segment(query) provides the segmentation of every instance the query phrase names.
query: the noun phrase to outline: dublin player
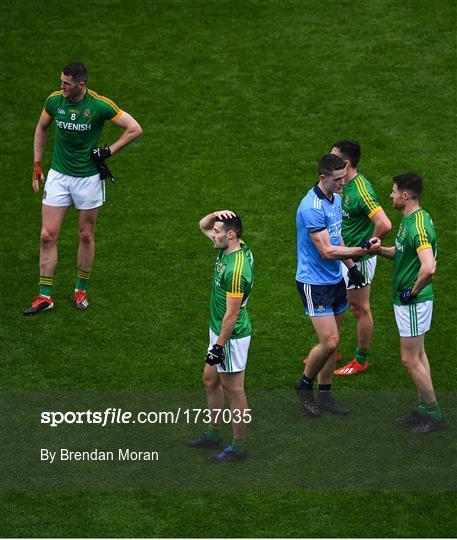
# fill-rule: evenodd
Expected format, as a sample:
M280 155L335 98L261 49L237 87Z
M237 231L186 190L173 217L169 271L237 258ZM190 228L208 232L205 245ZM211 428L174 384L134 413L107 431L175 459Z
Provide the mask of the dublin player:
M302 378L296 386L304 411L308 416L317 417L324 411L337 415L346 415L350 410L338 404L332 394L332 379L336 361L336 353L339 342L339 332L344 316L344 312L348 305L345 284L342 272L342 264L347 267L350 279L358 286L364 286L364 277L353 261L353 257L362 257L367 251L378 252L380 247L380 240L376 238L367 239L366 244L360 247L346 247L341 236L342 213L340 193L346 177L347 164L339 157L331 154L322 157L318 164L319 179L316 185L310 189L299 205L296 217L297 243L297 261L296 284L306 313L310 318L317 335L318 342L309 353ZM314 382L316 378L318 383L317 401L314 394Z
M79 246L77 257L78 270L73 299L76 309L86 309L89 305L86 293L95 254L95 229L99 208L103 205L105 197L104 182L99 175L106 176L105 160L141 135L142 130L138 122L129 114L119 109L113 101L87 88L88 73L83 63L75 62L66 66L61 73L61 89L48 96L36 127L34 139L34 161L32 183L34 191L39 192L39 183L45 181L42 160L50 125L55 120L55 143L51 168L48 172L43 194L40 257L40 271L39 292L29 308L24 311L24 315L37 315L54 307L51 295L57 259L57 242L61 226L68 209L73 204L78 211ZM104 124L109 119L123 130L121 136L109 146L98 148L97 143Z

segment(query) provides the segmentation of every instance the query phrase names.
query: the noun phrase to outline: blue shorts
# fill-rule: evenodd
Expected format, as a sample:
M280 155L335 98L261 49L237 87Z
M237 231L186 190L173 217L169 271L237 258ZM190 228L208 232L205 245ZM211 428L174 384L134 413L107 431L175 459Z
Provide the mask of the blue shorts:
M342 313L348 306L345 282L343 278L339 283L330 285L314 285L306 284L296 281L297 288L303 303L306 314L311 317L332 316Z

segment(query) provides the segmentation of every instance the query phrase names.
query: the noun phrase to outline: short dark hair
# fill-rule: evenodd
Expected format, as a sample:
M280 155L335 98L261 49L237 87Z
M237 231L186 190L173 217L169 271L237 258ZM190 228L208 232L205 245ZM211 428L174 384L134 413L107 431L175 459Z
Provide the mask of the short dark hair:
M64 75L72 76L73 80L78 83L83 82L87 82L88 78L88 73L85 65L79 62L73 62L64 67L62 71Z
M361 149L360 145L357 141L351 140L341 140L334 143L333 147L338 148L344 159L346 159L350 161L352 167L356 168L361 156Z
M223 223L224 230L227 232L231 230L235 232L237 238L241 238L243 231L243 226L240 217L236 215L236 216L228 218L223 217L217 220Z
M332 154L328 154L323 156L320 160L318 164L318 174L321 175L328 176L332 174L336 170L340 170L345 168L346 166L345 162L338 156Z
M404 174L393 177L393 183L397 185L397 187L400 191L404 191L408 192L413 199L418 199L422 193L423 189L423 180L418 174L413 172L404 173Z

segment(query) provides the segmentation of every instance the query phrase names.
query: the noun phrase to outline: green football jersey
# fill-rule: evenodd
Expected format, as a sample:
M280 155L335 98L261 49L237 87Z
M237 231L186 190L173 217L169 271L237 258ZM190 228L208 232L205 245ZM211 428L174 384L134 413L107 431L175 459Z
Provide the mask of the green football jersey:
M401 305L400 296L402 290L412 288L418 277L421 264L418 255L421 250L431 248L435 258L437 253L437 244L436 235L431 217L424 209L420 208L401 221L395 241L395 253L393 283L393 303L397 305ZM434 296L431 282L429 282L410 303L415 303L428 300L432 300Z
M244 337L251 334L251 322L246 307L253 286L254 274L254 261L252 253L248 247L242 242L240 249L225 256L223 250L219 251L216 261L210 304L210 328L215 334L219 335L222 327L222 321L226 312L226 297L243 298L236 324L230 337L235 339Z
M372 185L364 176L359 173L353 179L343 186L342 201L342 212L343 216L342 229L342 235L345 245L350 246L360 246L363 241L372 237L375 226L373 222L370 218L382 209ZM363 260L371 258L373 255L368 254L357 260Z
M123 112L111 100L88 89L81 101L74 103L63 96L62 91L56 91L49 95L45 103L44 112L55 120L55 143L51 168L59 172L76 177L85 177L97 174L98 170L91 158L91 151L97 145L99 136L106 120L117 120Z

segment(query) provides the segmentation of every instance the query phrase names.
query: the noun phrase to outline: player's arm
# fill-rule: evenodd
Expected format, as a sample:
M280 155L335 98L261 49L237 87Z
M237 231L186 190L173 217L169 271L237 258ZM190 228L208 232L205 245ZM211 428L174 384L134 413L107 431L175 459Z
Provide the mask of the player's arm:
M340 245L336 246L331 243L329 234L327 229L323 229L323 230L312 232L310 236L315 246L322 258L332 260L340 260L351 259L354 257L360 257L367 254L367 249L360 247L347 247L341 244L341 237L340 240ZM373 253L378 252L381 244L379 238L373 238L370 240L371 244L369 251Z
M45 146L47 141L48 129L52 121L52 117L44 111L40 115L35 131L34 138L34 161L32 179L32 186L35 192L39 192L39 183L45 181L45 178L42 165L42 160Z
M348 269L354 266L355 263L354 263L353 259L349 258L350 259L343 259L342 261L343 263ZM345 246L345 244L342 236L340 234L340 246Z
M381 240L388 234L392 227L391 222L382 208L369 218L374 222L375 226L373 233L373 237L377 237L381 239Z
M386 258L393 259L395 258L395 247L393 246L387 247L383 246L380 248L379 255L380 255Z
M436 262L431 248L427 248L419 251L418 256L421 264L417 280L411 290L411 295L415 296L431 281L436 270Z
M129 144L137 138L142 135L143 131L139 123L127 112L123 111L117 120L113 121L117 126L123 129L122 135L113 143L108 146L112 155L118 151Z
M233 211L227 210L222 210L220 211L216 211L209 214L203 217L199 222L199 227L203 234L212 240L212 236L214 225L217 221L223 218L229 218L237 216Z
M222 321L222 325L220 333L216 343L223 347L227 341L230 337L232 333L236 323L243 299L243 295L240 297L233 297L226 295L226 312Z

